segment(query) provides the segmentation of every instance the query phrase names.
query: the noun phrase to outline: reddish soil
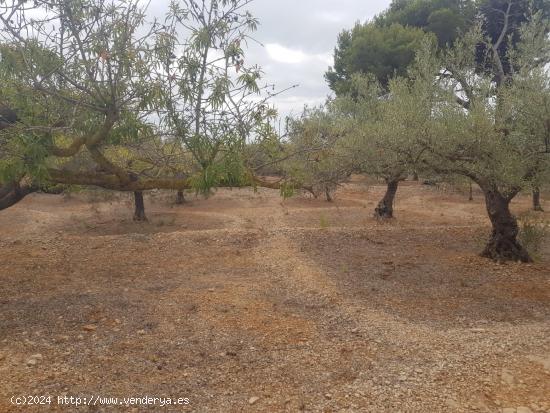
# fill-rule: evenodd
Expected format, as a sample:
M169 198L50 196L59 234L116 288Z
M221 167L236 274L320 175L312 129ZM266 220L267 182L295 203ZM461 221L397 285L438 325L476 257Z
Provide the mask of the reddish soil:
M131 203L126 197L90 203L84 196L65 197L36 194L0 214L0 412L72 411L253 412L550 412L550 246L547 240L537 264L499 264L477 257L489 229L480 193L469 203L466 196L408 182L399 188L394 221L380 223L371 214L385 188L352 183L340 190L334 204L301 196L283 201L275 190L221 190L208 199L194 198L184 206L173 206L165 195L146 199L148 223L132 223ZM107 406L61 407L55 398L50 406L13 406L9 399L15 395L158 397L187 397L191 403L186 407ZM529 199L521 196L512 207L519 214L529 210ZM538 219L550 221L550 213L538 213Z

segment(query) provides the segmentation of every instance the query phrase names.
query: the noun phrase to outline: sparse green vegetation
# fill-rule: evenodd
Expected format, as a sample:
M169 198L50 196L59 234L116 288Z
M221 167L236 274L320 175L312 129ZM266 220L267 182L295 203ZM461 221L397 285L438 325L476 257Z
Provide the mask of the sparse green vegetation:
M550 223L539 218L530 213L517 217L520 225L518 237L521 243L526 249L534 260L537 261L541 259L541 254L544 243L548 241L548 237L550 232Z

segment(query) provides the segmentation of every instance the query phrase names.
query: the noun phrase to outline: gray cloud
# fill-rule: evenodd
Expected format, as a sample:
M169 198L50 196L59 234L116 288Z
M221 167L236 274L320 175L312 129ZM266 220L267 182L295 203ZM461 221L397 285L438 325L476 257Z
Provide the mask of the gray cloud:
M271 1L267 0L257 0L250 4L249 10L261 21L255 37L267 47L262 48L252 44L249 50L248 60L261 65L264 70L266 80L281 89L297 83L299 87L288 92L284 95L276 98L275 103L279 108L282 115L301 112L305 104L312 105L324 102L330 91L324 79L324 74L332 60L332 56L338 33L346 28L351 28L355 22L369 20L389 6L390 0L373 0L369 1L359 0L308 0L304 1L288 0ZM296 61L301 56L302 60L294 63L277 60L272 44L289 49Z

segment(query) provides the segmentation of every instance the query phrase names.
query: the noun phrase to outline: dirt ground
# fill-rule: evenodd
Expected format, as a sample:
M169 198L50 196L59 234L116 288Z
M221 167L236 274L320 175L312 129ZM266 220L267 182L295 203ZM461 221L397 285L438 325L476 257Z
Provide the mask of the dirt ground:
M375 220L371 213L385 188L354 182L339 191L334 204L301 196L283 201L276 190L221 190L207 200L190 196L186 206L174 206L165 196L146 200L149 223L133 223L130 199L90 202L85 197L36 194L0 214L0 412L84 411L111 412L471 412L550 412L550 247L547 241L538 264L496 264L477 256L488 233L488 222L480 193L469 203L466 196L408 182L398 190L395 220L386 223ZM56 396L86 397L188 397L187 406L58 406ZM9 399L15 395L52 395L51 406L13 406ZM513 203L515 213L529 210L529 198L523 197ZM539 214L550 221L550 212Z

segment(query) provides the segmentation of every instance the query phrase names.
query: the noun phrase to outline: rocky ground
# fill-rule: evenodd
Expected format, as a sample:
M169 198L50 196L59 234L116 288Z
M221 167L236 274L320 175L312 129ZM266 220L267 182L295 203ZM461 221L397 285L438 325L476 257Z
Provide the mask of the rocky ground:
M399 188L395 221L379 223L371 214L385 188L355 182L340 190L334 203L300 197L283 201L275 190L222 190L207 200L196 198L178 208L162 195L147 201L148 224L132 223L129 200L35 195L0 214L0 412L82 411L243 412L550 412L550 246L546 242L537 264L495 264L477 256L489 229L480 193L469 203L466 196L411 183ZM57 396L84 397L188 397L187 406L58 406ZM15 395L52 395L52 405L13 406L9 399ZM513 203L516 214L528 211L530 201L526 196ZM550 213L538 213L537 218L550 220Z

